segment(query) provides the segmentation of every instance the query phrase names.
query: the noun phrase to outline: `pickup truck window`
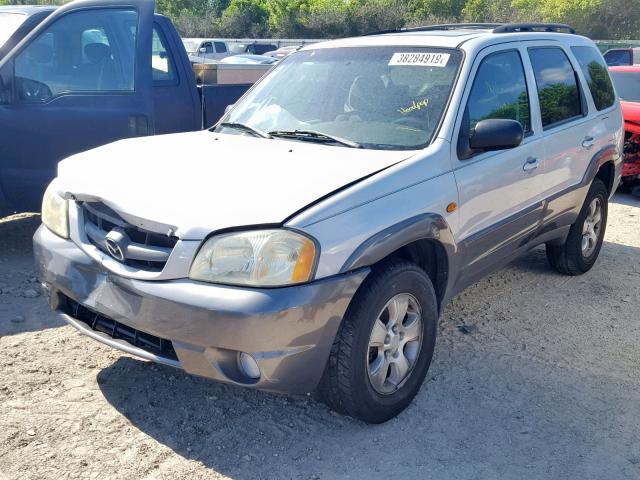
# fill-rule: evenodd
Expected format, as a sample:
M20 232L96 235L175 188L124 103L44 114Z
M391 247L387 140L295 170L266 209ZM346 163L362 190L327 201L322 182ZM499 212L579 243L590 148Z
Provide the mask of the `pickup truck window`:
M611 107L615 101L615 94L611 80L604 60L599 52L595 47L577 46L571 48L571 49L578 62L585 77L597 110L602 110Z
M174 82L177 78L174 64L166 46L166 42L163 36L154 25L153 31L152 44L152 66L153 84L164 84Z
M196 54L199 46L197 42L193 41L185 40L183 40L183 44L188 54Z
M18 102L42 102L62 93L85 92L134 91L135 53L135 37L137 21L137 12L129 9L94 9L69 13L58 20L44 31L16 57L15 70L17 97Z
M329 48L306 50L291 54L230 111L223 121L229 123L244 124L258 131L273 132L311 131L341 138L365 148L378 149L420 149L430 143L437 129L449 98L462 57L461 51L452 49L390 46L384 47ZM218 131L246 134L246 130L218 127ZM297 139L308 141L318 141L318 136L306 135Z
M537 86L541 110L543 127L549 128L555 125L572 119L581 116L582 112L581 102L576 73L573 68L567 56L562 49L554 47L529 48L529 54L532 64Z
M477 71L467 104L467 110L465 117L469 124L462 127L461 132L468 132L469 136L473 133L475 126L479 121L487 119L510 119L518 121L522 124L525 133L531 132L530 106L524 69L520 55L516 50L510 50L489 55L483 59Z
M609 66L613 66L632 65L633 63L631 50L610 50L604 54L605 61Z
M205 48L205 52L203 52L207 54L211 53L215 53L214 52L213 46L211 42L204 42L201 46L200 48Z
M0 13L0 46L2 46L27 18L25 14L9 12Z
M215 48L216 53L225 53L227 52L227 48L225 43L223 42L214 42Z

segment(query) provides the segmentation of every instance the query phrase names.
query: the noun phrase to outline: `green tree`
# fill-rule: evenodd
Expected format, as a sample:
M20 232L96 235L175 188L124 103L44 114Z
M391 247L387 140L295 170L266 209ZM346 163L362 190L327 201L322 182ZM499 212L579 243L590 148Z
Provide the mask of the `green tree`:
M459 21L462 17L462 12L468 0L410 0L408 7L409 10L408 19L411 23L420 23L421 20L436 18L452 19L450 21Z
M257 0L232 0L228 7L224 12L218 25L221 35L228 37L241 37L256 38L269 36L269 28L268 24L269 16L269 12L264 2Z

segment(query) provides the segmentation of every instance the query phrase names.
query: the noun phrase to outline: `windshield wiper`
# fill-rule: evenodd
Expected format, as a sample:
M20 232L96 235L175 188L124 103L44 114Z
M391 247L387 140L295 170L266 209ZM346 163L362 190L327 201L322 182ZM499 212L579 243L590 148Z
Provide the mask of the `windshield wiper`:
M356 142L330 135L321 132L306 130L276 130L268 133L271 137L293 138L303 140L330 142L337 143L352 148L362 148L362 145Z
M252 134L257 137L270 139L273 138L272 135L252 127L243 123L235 122L223 122L218 125L221 127L231 128L244 131Z

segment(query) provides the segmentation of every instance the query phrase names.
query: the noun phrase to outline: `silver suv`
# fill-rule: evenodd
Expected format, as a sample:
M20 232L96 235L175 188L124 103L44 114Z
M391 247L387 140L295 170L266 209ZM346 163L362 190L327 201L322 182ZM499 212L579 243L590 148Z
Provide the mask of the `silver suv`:
M398 414L411 402L427 373L434 349L438 316L450 298L469 285L536 246L545 244L550 265L565 275L587 273L599 255L607 220L607 202L620 179L623 136L621 111L602 56L592 42L562 25L436 25L315 44L291 55L249 91L212 130L120 141L64 160L43 201L42 226L34 236L35 252L52 305L69 324L96 340L138 356L216 380L252 388L291 393L314 392L333 409L371 423L383 422Z

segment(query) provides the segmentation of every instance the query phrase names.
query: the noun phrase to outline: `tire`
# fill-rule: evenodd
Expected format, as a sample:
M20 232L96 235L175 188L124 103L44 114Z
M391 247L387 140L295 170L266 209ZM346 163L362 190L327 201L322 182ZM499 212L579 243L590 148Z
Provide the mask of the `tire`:
M565 243L561 245L546 244L546 250L547 258L551 266L561 273L572 276L580 275L590 270L597 260L602 244L606 228L608 209L608 191L601 179L595 179L590 188L584 203L575 223L571 227ZM590 210L595 201L600 203L600 223L597 231L592 231L594 240L589 240L589 247L585 251L583 242L585 236L584 232L590 226L586 223L591 219Z
M416 265L406 261L392 260L375 267L353 298L334 341L324 373L317 391L317 398L335 411L369 423L382 423L396 416L408 406L420 388L430 365L435 344L438 314L437 301L432 283L426 273ZM373 347L369 344L377 341L380 325L386 328L385 340ZM392 316L402 317L397 330L392 331ZM405 298L408 307L406 316L401 314ZM408 374L402 378L400 374L409 365ZM417 334L421 335L418 340L408 340ZM372 375L372 370L382 374ZM398 314L392 315L393 307ZM416 325L418 317L421 323ZM381 322L386 318L386 324Z

